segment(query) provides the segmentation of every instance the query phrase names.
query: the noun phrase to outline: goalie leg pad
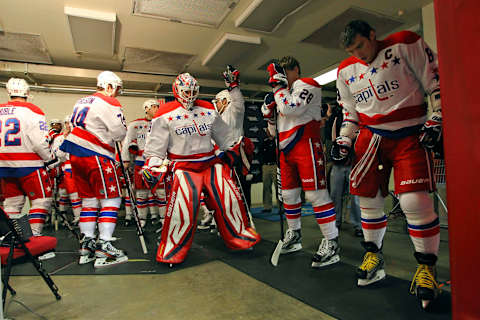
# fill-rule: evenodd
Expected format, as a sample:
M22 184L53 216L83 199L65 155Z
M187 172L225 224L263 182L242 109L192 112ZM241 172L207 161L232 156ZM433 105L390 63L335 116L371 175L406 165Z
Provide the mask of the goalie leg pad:
M174 264L183 262L192 244L194 233L196 229L196 224L200 201L200 196L203 185L203 180L202 173L198 173L187 171L177 170L174 175L173 187L169 193L170 197L167 206L167 210L159 246L157 252L156 260L163 263Z
M214 211L214 217L220 234L228 248L235 250L245 250L252 247L260 241L260 236L255 230L248 225L248 220L246 208L239 190L236 184L225 170L221 164L217 164L207 170L208 174L205 177L205 190L207 203L207 207Z

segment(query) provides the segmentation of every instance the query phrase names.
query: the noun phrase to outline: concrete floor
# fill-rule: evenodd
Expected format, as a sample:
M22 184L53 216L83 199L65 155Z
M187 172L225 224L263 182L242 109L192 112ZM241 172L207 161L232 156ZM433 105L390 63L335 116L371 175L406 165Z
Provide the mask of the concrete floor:
M247 275L219 261L214 261L202 265L161 275L57 276L53 277L63 297L61 301L56 301L40 277L15 276L11 278L11 283L17 292L17 297L7 299L6 317L10 319L310 319L334 319L326 314ZM404 230L404 223L402 219L390 221L384 243L386 273L410 281L416 268L412 245ZM342 261L352 265L352 274L361 260L364 251L359 244L360 238L354 237L352 227L343 222L340 238ZM321 237L319 229L313 216L302 217L302 229L304 250L313 254L317 249ZM442 238L438 266L439 280L449 280L448 244L446 230L442 230ZM279 223L255 219L257 229L264 239L276 242L279 238ZM16 302L20 301L42 317L35 315ZM280 261L288 259L288 256L281 256Z

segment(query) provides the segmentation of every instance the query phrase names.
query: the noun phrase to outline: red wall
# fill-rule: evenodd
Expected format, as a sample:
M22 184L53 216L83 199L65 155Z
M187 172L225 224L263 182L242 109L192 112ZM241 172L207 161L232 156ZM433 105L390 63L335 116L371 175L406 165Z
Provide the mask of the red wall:
M480 0L434 0L436 19L437 41L444 124L445 151L449 229L450 261L452 288L452 307L453 319L480 319L480 67Z

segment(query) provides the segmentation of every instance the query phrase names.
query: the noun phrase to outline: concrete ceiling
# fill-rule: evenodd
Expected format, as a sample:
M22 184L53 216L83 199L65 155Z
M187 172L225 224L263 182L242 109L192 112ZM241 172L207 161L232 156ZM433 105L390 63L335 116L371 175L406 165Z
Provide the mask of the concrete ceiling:
M23 33L40 35L51 58L52 65L44 65L25 62L0 61L0 81L4 81L12 76L25 76L29 82L41 86L57 86L94 87L97 70L111 70L120 73L125 82L125 89L163 94L168 94L174 74L165 74L159 75L144 73L121 72L126 48L136 48L159 51L166 53L177 53L190 58L181 71L191 73L199 79L202 93L213 94L224 86L221 76L222 67L202 64L221 38L226 34L261 38L261 44L236 57L231 63L240 70L244 93L250 98L260 98L268 88L265 84L266 72L259 68L272 58L277 58L287 55L294 55L301 63L303 76L315 76L336 66L347 55L340 49L333 49L302 41L312 35L314 31L330 23L329 28L336 17L352 7L369 10L384 17L401 22L401 26L394 30L412 28L421 31L421 8L433 0L378 1L370 0L312 0L299 10L286 18L284 22L272 33L259 32L235 27L235 22L255 0L235 0L236 4L217 28L180 23L133 15L133 0L1 0L0 5L0 26L6 33ZM63 10L65 6L90 10L116 13L117 22L114 56L79 54L75 52L66 15ZM330 84L325 89L333 92L325 94L333 97L334 85ZM281 6L290 0L276 0L274 5ZM336 27L343 30L343 25Z

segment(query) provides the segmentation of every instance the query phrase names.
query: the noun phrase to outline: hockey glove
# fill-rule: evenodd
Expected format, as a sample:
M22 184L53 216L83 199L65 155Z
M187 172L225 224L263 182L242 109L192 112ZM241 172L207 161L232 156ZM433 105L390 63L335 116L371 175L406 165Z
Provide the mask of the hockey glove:
M279 64L275 63L271 63L267 68L267 70L269 74L269 78L268 82L271 87L277 90L281 87L287 87L288 83L285 71Z
M223 77L225 81L225 83L229 91L233 90L234 88L239 86L239 71L231 65L227 65L226 71L224 72L223 73Z
M270 92L266 94L264 98L264 102L261 108L262 113L264 118L267 119L273 118L276 106L274 95L272 92Z
M349 154L351 149L352 141L349 137L345 136L338 136L333 143L331 150L331 156L333 161L340 164L344 164L347 162Z
M49 171L56 167L60 165L61 162L60 161L57 157L58 156L54 156L54 158L44 163L45 166L48 171Z
M225 163L231 168L240 167L242 175L247 175L250 169L251 163L253 159L254 148L254 144L249 138L245 137L241 137L239 141L232 147L224 152L222 158Z
M139 148L137 144L131 144L128 148L129 153L135 155L140 155L139 150Z
M142 170L142 177L145 182L150 188L152 193L155 194L157 188L161 186L164 182L168 171L168 167L165 165L163 165L159 167L143 167Z
M434 112L426 122L423 126L420 131L420 143L427 149L433 150L437 148L441 142L442 134L442 116L441 112Z

